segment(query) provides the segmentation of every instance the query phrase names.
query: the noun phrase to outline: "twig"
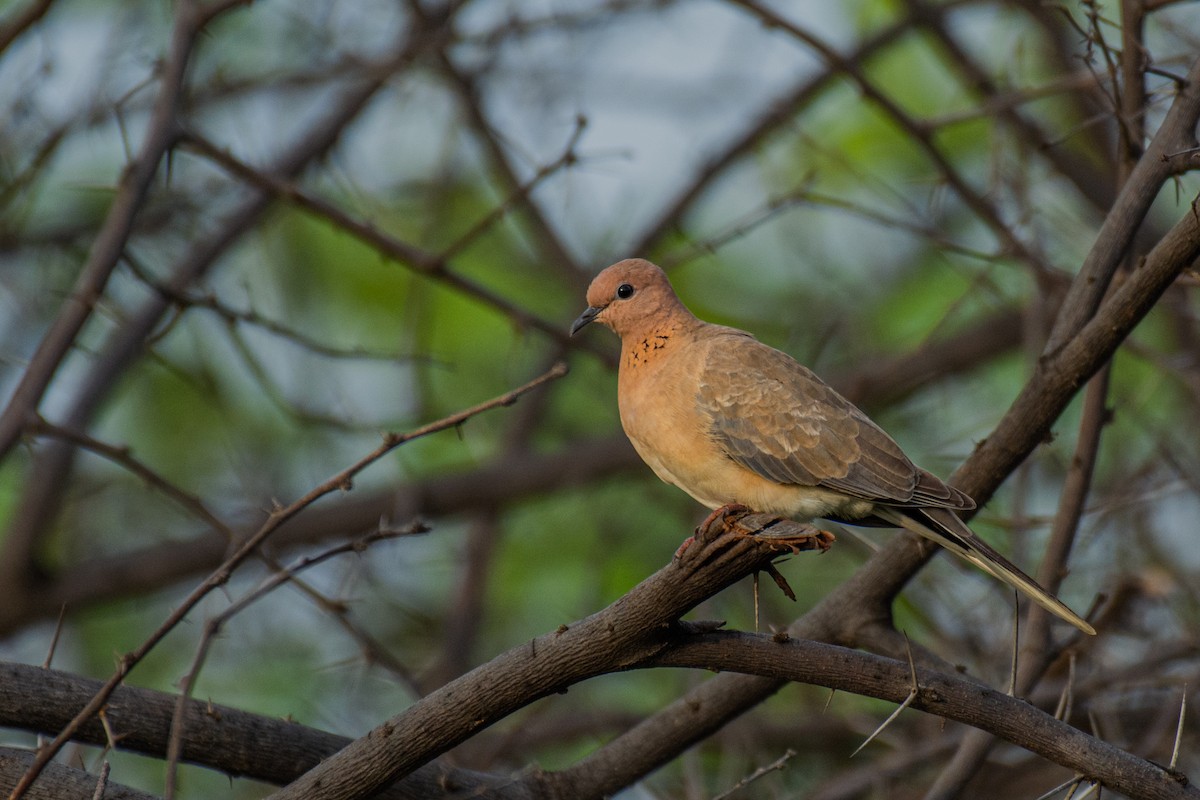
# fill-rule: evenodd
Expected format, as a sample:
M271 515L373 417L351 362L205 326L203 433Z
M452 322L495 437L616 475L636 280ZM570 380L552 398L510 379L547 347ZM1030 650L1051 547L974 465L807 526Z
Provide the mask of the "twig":
M106 758L102 764L93 795L93 800L103 800L107 790L110 767L110 763Z
M756 0L727 0L730 4L741 7L767 24L786 32L815 51L830 67L852 79L864 95L898 125L912 141L918 145L945 181L981 221L985 223L995 237L1012 256L1021 260L1040 278L1050 273L1042 257L1016 235L993 204L971 186L937 144L930 129L910 116L869 78L858 63L846 57L813 33L779 14Z
M564 168L572 166L577 163L579 158L576 148L587 126L587 118L581 115L576 118L575 127L562 152L555 160L538 168L534 175L527 181L515 186L504 200L490 211L440 254L441 261L447 262L464 250L497 222L510 213L515 206L527 203L533 191L548 178L554 175Z
M449 263L438 254L424 250L381 231L368 222L354 218L339 207L306 191L294 183L264 172L244 163L196 131L186 131L184 141L189 147L240 179L323 218L389 257L417 272L496 308L519 325L535 328L563 346L582 346L575 340L571 340L563 324L546 320L454 271Z
M60 610L49 646L48 645L47 653L42 665L43 669L50 669L62 631L67 607L64 603Z
M184 82L184 74L199 33L213 17L201 13L194 2L180 2L176 8L169 53L163 64L160 92L150 116L137 157L126 167L103 225L97 234L70 296L40 342L0 418L0 457L6 456L31 416L35 412L48 385L90 315L121 255L132 229L134 217L141 208L162 159L176 140L178 129L177 113Z
M1068 656L1068 667L1067 678L1054 711L1054 717L1065 721L1070 719L1073 703L1073 692L1075 680L1075 674L1076 662L1075 655L1072 651Z
M258 328L316 354L330 358L371 360L395 362L403 361L424 360L425 356L404 354L358 347L335 347L322 340L267 317L251 309L237 309L223 302L214 294L192 294L179 291L154 277L140 259L133 257L127 249L124 259L137 279L144 283L180 308L195 308L212 312L221 319L231 328L244 324Z
M459 100L468 123L474 130L506 188L507 194L516 198L536 233L534 244L541 249L544 260L556 266L578 286L587 281L556 227L552 224L528 192L520 192L523 183L495 128L487 118L480 97L480 93L474 77L455 63L447 42L441 42L436 53L439 66ZM419 0L407 0L407 6L414 16L429 24L430 14ZM581 130L577 123L576 132Z
M1048 800L1059 793L1065 790L1071 793L1082 781L1084 776L1076 775L1042 794L1034 800Z
M333 492L349 490L356 475L395 448L407 442L437 432L458 427L476 415L495 408L511 405L522 395L567 373L565 364L559 363L542 375L518 388L485 402L405 433L386 433L379 447L350 466L314 488L286 507L277 508L256 532L245 540L232 555L203 582L192 591L155 631L134 650L121 657L115 672L91 700L58 735L50 744L40 750L34 762L9 795L9 800L18 800L26 791L43 768L71 738L82 724L102 709L115 688L121 684L127 674L209 593L227 582L236 568L256 551L259 546L282 524L322 497Z
M291 565L280 568L251 591L220 613L207 621L191 665L183 680L172 719L166 754L166 773L164 795L169 800L175 797L178 765L182 755L187 708L203 665L213 643L226 623L235 616L285 583L295 580L298 573L319 565L339 555L362 552L376 542L401 536L406 536L426 532L428 527L418 522L414 522L404 529L380 529L360 538L334 546L312 556L303 556Z
M774 771L782 770L786 765L788 761L797 755L796 751L789 748L782 756L770 764L760 767L749 775L741 779L729 789L713 797L712 800L726 800L734 794L764 776Z
M911 704L919 696L920 688L918 681L916 669L912 654L911 647L908 647L907 652L911 678L911 687L909 693L900 704L859 746L850 756L852 758L860 752L897 718L901 712ZM905 633L906 646L909 639Z
M650 254L681 225L688 212L717 180L791 121L805 108L821 97L840 78L840 72L831 66L814 77L805 79L787 92L767 104L759 115L722 151L710 157L696 178L680 190L664 209L636 238L630 252L636 254ZM900 19L862 42L846 59L862 64L909 34L913 28L910 17ZM947 7L958 5L956 1L947 3Z
M72 443L85 450L94 453L123 468L161 493L189 513L223 535L228 542L234 539L233 531L209 509L199 497L181 488L135 457L129 447L109 444L85 433L50 423L39 416L31 427L34 433Z
M1187 705L1187 686L1185 683L1181 696L1177 727L1169 765L1170 769L1175 769L1178 762L1184 729Z

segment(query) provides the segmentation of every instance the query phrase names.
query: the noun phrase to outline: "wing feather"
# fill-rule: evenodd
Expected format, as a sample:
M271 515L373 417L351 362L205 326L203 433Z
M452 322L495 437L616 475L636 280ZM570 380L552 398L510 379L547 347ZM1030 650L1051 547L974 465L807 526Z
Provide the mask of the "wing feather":
M696 400L708 424L708 434L732 460L774 482L807 486L818 486L887 505L928 505L961 509L975 506L969 498L913 464L894 441L854 405L789 356L740 331L727 329L710 338Z

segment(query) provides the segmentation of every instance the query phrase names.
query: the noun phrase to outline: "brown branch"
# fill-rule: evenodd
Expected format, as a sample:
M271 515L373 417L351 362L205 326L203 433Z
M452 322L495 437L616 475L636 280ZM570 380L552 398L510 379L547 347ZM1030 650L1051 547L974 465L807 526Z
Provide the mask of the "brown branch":
M879 108L919 147L945 181L971 210L991 231L1007 252L1027 265L1039 279L1051 273L1043 259L1015 234L1010 226L1004 221L996 207L970 185L937 144L930 129L910 116L890 97L870 80L859 64L844 56L816 35L755 0L727 0L731 5L739 6L768 25L781 29L812 49L829 65L855 82L864 96Z
M7 455L37 410L43 395L103 292L133 229L133 223L147 196L162 159L177 139L178 112L186 68L198 36L207 20L198 13L194 2L180 2L177 6L168 54L163 64L160 91L150 116L139 152L124 170L111 205L72 290L35 351L7 405L0 414L0 458ZM7 556L15 559L21 568L29 563L31 553L9 552Z
M65 445L49 447L38 453L9 524L0 554L0 586L12 591L34 591L38 582L33 576L36 544L60 505L59 500L67 485L76 450ZM142 354L146 341L171 304L165 296L155 294L130 314L122 326L113 332L76 389L60 423L66 429L83 430L124 371ZM347 88L331 105L328 113L276 159L272 173L290 178L331 150L350 121L358 116L386 81L386 74ZM221 220L211 234L194 242L177 264L167 284L172 296L182 293L210 270L214 263L255 224L271 204L272 196L259 191L246 199ZM417 31L411 44L400 48L393 64L396 68L413 60L430 42Z
M132 450L127 446L114 445L97 439L79 431L70 430L50 423L38 416L31 426L30 433L68 442L82 449L93 453L121 467L174 502L181 508L196 518L208 524L210 528L228 541L233 539L233 531L211 511L199 497L174 484L152 468L134 456Z
M537 329L562 346L579 347L579 342L568 337L566 326L558 322L545 320L456 272L444 256L418 247L378 230L371 223L355 218L336 205L304 190L293 182L246 164L196 132L188 132L183 135L189 148L220 166L234 176L261 190L321 217L393 260L405 265L419 274L437 281L497 309L518 325Z
M351 739L281 718L260 715L206 701L188 700L185 705L181 761L237 776L282 786L350 743ZM98 680L28 665L0 662L0 726L51 735L69 722L74 713L103 687ZM109 726L118 734L117 748L165 760L178 696L142 688L122 686L115 690L104 713ZM498 791L512 783L511 778L458 769L433 761L379 795L387 800L426 800L458 787ZM79 729L74 741L99 746L107 745L108 735L100 721L94 718ZM526 799L530 795L510 790L501 795L514 800ZM6 781L0 776L0 786L12 786L29 765Z
M540 376L520 387L490 400L403 434L388 433L376 449L285 507L276 509L259 529L247 539L203 582L192 591L155 631L134 650L121 657L116 671L92 699L48 745L40 749L34 764L9 795L9 800L18 800L26 791L41 770L72 737L81 725L103 708L111 694L127 675L204 597L227 582L236 568L257 551L258 547L285 522L325 495L350 489L355 476L398 446L433 433L458 427L470 418L494 408L511 405L522 395L567 373L565 364L559 363Z
M569 449L552 453L512 453L469 471L417 480L391 488L343 497L310 509L280 528L273 540L278 548L302 546L377 527L380 519L406 519L467 513L580 484L603 476L640 467L639 459L623 435L574 442ZM52 618L64 604L74 611L95 601L134 596L189 578L199 571L214 569L228 554L229 538L206 530L184 540L154 545L108 557L99 555L58 572L53 579L19 591L17 587L0 587L0 635L42 618ZM261 520L234 525L238 541L252 534Z
M804 80L788 92L770 103L762 113L722 150L709 158L699 170L697 176L674 197L636 239L629 252L638 255L650 255L662 240L668 237L707 190L734 165L767 141L798 114L817 100L837 82L841 72L831 67L816 76ZM851 62L864 63L910 33L913 19L905 17L860 43L847 57Z
M947 674L919 668L916 675L919 689L911 707L984 730L1138 800L1200 798L1200 789L1190 785L1186 776L1129 753L1062 722L1021 699ZM913 679L909 663L818 642L735 632L714 631L690 635L650 660L649 666L665 666L739 672L784 681L808 683L899 703L910 694ZM582 798L602 796L600 792L562 795Z
M543 259L559 268L561 273L568 277L577 288L584 289L588 280L555 227L537 204L530 192L521 192L522 181L493 125L486 117L478 86L474 77L458 67L451 55L446 42L438 46L436 54L440 69L459 100L459 104L487 154L504 187L505 194L516 197L535 233L534 245L541 250ZM419 0L408 0L407 5L413 15L430 25L430 14Z
M1108 210L1115 192L1113 180L1081 154L1054 144L1037 122L1026 117L1011 102L997 103L990 101L1001 98L999 87L986 70L954 36L947 22L945 8L921 0L907 0L906 5L919 21L929 29L950 60L949 74L962 77L968 85L985 98L981 104L985 112L996 117L1009 127L1031 152L1042 157L1075 186L1080 197L1103 212ZM1096 83L1088 74L1084 82L1073 76L1065 88L1078 88Z
M221 301L216 294L209 292L203 294L179 292L156 278L139 259L126 252L124 258L135 277L151 289L167 298L178 309L193 308L212 312L232 330L244 324L264 331L317 355L337 359L356 359L395 362L405 360L413 361L422 360L421 356L357 347L339 347L331 345L323 340L261 314L252 309L235 308ZM161 332L155 338L163 338Z
M103 794L97 794L98 777L82 770L60 764L54 764L49 766L36 788L26 795L31 800L93 800L98 797L107 800L157 800L156 796L105 780ZM14 784L27 769L34 758L33 753L8 747L0 747L0 788Z
M24 8L14 13L0 25L0 53L4 52L20 35L39 21L49 10L55 0L30 0L29 4Z
M1196 145L1195 132L1200 115L1200 59L1196 60L1167 113L1161 126L1134 167L1107 216L1064 301L1063 308L1054 325L1044 351L1047 355L1065 346L1096 312L1116 270L1128 251L1134 235L1163 185L1176 171L1171 155Z
M794 549L825 549L831 536L766 514L721 516L698 534L679 560L674 560L603 611L514 648L434 692L364 736L273 796L274 800L343 800L366 797L521 707L596 675L636 667L658 653L681 631L679 618L700 602L756 570L790 547L772 538L757 538L753 534L770 526L772 535L789 534Z

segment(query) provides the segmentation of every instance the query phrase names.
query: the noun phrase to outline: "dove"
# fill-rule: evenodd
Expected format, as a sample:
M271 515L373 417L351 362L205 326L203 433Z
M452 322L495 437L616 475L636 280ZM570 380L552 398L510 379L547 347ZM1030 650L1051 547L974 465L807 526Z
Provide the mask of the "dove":
M573 336L595 321L612 329L622 339L618 378L618 407L623 428L639 455L660 479L679 488L710 509L739 506L804 522L819 518L852 524L902 528L929 539L1018 590L1045 609L1090 635L1093 627L979 537L954 513L976 507L969 496L913 463L890 436L856 406L787 354L764 344L745 331L701 321L680 301L663 270L646 260L628 258L599 272L587 290L587 307L569 329Z

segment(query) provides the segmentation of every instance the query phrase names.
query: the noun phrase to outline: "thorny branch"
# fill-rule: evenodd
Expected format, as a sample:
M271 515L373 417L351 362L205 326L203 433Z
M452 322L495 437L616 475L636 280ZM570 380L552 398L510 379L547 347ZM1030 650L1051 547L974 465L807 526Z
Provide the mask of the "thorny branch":
M117 670L88 703L52 741L40 750L33 764L9 795L9 800L17 800L25 793L44 767L73 736L80 726L98 712L132 669L140 662L211 592L228 582L235 569L254 553L281 525L324 496L337 491L349 491L355 476L398 446L430 434L457 427L478 414L514 403L520 396L567 373L565 364L558 363L545 373L520 387L495 398L408 432L385 434L383 443L373 451L286 506L276 508L258 530L244 541L210 576L190 593L157 629L136 648L119 659Z

